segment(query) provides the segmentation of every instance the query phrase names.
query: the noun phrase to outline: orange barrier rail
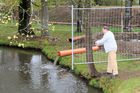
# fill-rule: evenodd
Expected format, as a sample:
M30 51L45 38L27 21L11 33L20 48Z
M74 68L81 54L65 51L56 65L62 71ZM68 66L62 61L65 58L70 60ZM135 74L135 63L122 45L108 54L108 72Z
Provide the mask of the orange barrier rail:
M85 38L85 35L81 35L83 36L78 36L73 38L73 41L80 39ZM71 42L72 42L72 38L69 38L68 41Z
M59 56L65 56L72 55L72 50L63 50L65 51L60 51L56 54ZM75 49L73 50L73 54L78 54L85 53L86 52L86 48L78 48L80 49ZM96 47L92 47L92 51L95 51L99 49L99 47L95 46Z

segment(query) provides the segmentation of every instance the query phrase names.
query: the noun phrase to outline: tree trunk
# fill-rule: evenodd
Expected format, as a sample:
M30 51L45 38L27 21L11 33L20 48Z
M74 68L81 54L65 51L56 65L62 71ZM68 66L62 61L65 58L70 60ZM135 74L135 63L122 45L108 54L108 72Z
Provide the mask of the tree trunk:
M101 3L102 5L101 0L94 0L95 4L97 5L101 5Z
M21 2L19 6L19 21L18 32L21 34L28 35L26 34L30 35L34 35L34 32L29 28L31 28L31 24L29 24L30 20L31 10L31 0L21 0Z
M42 31L41 35L44 36L49 36L49 25L48 27L49 19L48 6L48 1L42 0L41 1L41 21L42 27Z
M123 31L126 32L131 32L131 26L132 12L132 8L126 8L125 11L124 23L124 27ZM125 3L125 7L132 7L132 4L133 0L126 0Z
M92 37L91 32L91 22L90 24L91 16L90 15L91 11L89 10L85 10L86 12L85 11L86 18L85 16L86 20L85 18L86 22L86 60L87 62L91 62L95 61L93 60L92 47L92 40L91 35ZM99 74L96 69L94 65L95 64L88 64L88 72L90 76L95 77L99 75ZM87 3L86 8L88 8L90 7L90 1L87 1L86 5Z
M82 10L77 10L77 32L82 32ZM79 0L78 7L78 8L82 8L82 0Z

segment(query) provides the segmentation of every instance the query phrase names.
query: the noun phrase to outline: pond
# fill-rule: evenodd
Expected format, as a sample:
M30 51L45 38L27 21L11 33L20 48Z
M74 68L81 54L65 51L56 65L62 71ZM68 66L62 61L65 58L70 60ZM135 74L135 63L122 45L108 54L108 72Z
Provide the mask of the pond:
M0 47L0 93L104 93L99 89L98 89L88 86L87 85L84 81L74 75L66 70L58 66L54 66L52 62L51 62L41 53L36 51L30 50L25 50L10 48L4 47Z

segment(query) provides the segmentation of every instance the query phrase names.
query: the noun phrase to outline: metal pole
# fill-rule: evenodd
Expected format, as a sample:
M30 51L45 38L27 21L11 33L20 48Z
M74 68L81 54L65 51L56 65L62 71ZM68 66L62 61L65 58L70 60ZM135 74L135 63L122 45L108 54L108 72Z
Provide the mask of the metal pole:
M74 67L73 62L74 61L73 54L73 6L72 4L72 9L71 13L72 19L72 71L74 68L73 65Z
M94 9L98 10L111 9L120 9L133 8L140 8L140 6L134 6L132 7L110 7L98 8L74 8L74 10L86 10L93 9L96 10Z
M124 29L123 23L124 19L123 21L123 13L121 11L121 32L123 32L123 27Z

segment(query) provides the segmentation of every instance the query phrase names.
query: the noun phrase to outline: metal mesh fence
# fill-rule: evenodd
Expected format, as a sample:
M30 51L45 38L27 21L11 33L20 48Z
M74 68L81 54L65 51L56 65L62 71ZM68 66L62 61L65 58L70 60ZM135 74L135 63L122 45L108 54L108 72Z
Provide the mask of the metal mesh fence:
M108 26L110 31L111 31L114 33L115 39L116 39L118 48L117 53L117 60L119 61L136 60L140 60L140 7L104 7L100 8L72 8L73 14L72 13L73 30L72 28L73 34L73 38L72 43L73 49L85 48L86 46L85 32L87 27L85 23L86 23L86 11L89 10L90 10L90 16L89 14L90 22L90 28L92 35L92 46L95 46L95 41L99 40L103 37L102 28L104 26ZM96 63L107 62L108 55L105 52L103 46L100 46L100 49L97 51L93 51L93 54L94 62L89 62L90 63ZM86 53L76 54L75 55L74 52L72 56L74 64L87 64L88 62L86 62ZM128 14L128 10L130 10L129 12ZM76 40L75 38L76 36Z

